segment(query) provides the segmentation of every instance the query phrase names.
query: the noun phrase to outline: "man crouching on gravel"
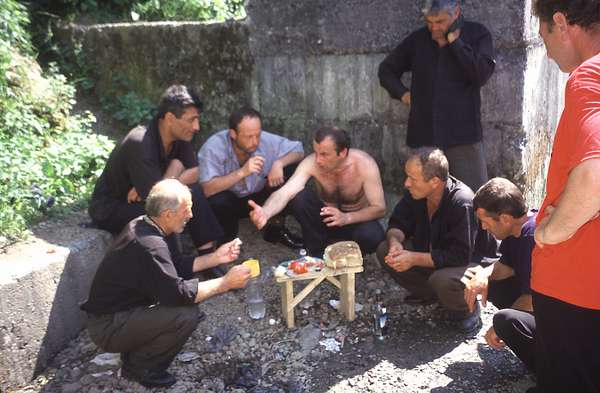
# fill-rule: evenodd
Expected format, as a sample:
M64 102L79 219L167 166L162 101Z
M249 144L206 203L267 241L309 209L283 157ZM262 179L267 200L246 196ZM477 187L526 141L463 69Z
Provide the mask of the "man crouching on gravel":
M223 277L201 282L193 277L193 273L236 260L240 252L237 240L224 244L212 253L196 257L180 255L173 235L182 232L187 222L192 216L192 203L190 190L176 179L168 179L159 182L152 187L145 204L146 214L131 221L115 239L101 263L93 280L88 300L80 307L88 313L88 330L93 341L105 351L121 353L122 366L121 375L128 379L134 380L147 387L165 387L173 385L176 381L175 377L166 370L201 320L201 313L196 304L218 294L245 286L250 276L250 269L243 265L235 266Z
M502 178L494 178L482 186L477 192L473 200L473 206L482 227L502 242L499 249L500 259L486 267L480 265L467 270L462 280L466 285L464 296L470 310L477 308L477 295L481 295L483 307L489 299L500 311L494 315L493 324L485 334L486 341L493 349L500 349L507 346L523 361L530 371L535 372L535 335L536 329L530 284L531 274L531 256L535 243L534 236L537 210L528 210L522 193L512 182Z

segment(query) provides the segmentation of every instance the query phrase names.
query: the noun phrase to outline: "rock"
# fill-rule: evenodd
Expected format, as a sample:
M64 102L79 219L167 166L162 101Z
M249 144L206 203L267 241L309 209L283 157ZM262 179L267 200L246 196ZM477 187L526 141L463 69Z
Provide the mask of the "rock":
M69 383L65 385L63 385L62 389L62 393L77 393L81 391L83 387L82 384L81 384L77 382L72 382L74 383Z
M301 329L299 333L298 341L301 347L302 352L307 353L318 345L321 334L321 330L317 328L312 327L311 325L308 325Z
M118 367L120 364L120 354L118 353L103 353L98 355L93 359L90 362L99 366L101 366Z
M92 375L86 374L80 379L80 383L85 386L86 385L88 385L94 382L95 380L95 379Z
M202 356L199 353L195 352L183 352L179 354L178 353L177 358L178 360L185 363L190 362L194 360L198 359Z

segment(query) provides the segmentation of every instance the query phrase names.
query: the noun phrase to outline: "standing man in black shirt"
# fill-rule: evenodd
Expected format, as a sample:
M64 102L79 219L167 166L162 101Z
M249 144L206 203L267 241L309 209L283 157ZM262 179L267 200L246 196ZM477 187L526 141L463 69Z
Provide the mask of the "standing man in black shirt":
M251 271L243 265L233 266L224 277L202 282L193 277L193 273L235 260L239 255L239 245L235 240L219 247L215 252L194 258L180 255L174 243L174 234L182 232L187 222L192 216L192 198L188 188L175 179L167 179L159 182L151 189L146 199L146 215L136 218L128 224L114 241L101 263L94 277L88 299L81 307L88 315L88 328L91 339L104 351L121 353L122 365L121 375L149 387L166 387L175 383L175 377L166 371L168 367L201 320L197 304L215 295L245 286Z
M380 244L377 250L379 262L392 278L409 291L409 295L405 298L405 302L412 304L438 302L448 310L450 319L457 329L468 334L476 332L481 326L479 307L470 312L464 298L464 286L460 281L468 267L475 267L471 262L477 228L472 205L473 193L466 185L448 174L448 161L439 149L424 147L416 150L409 158L405 165L406 179L405 183L406 193L396 206L390 219L385 241Z
M193 202L193 216L187 226L194 243L201 253L212 251L213 241L223 236L221 228L208 203L198 182L198 163L191 141L200 128L199 120L203 104L190 88L180 85L173 85L166 90L160 100L157 115L145 126L140 125L129 132L121 142L114 148L96 185L90 202L89 213L93 221L101 228L117 234L133 219L145 213L143 202L154 184L164 178L176 178L191 188Z
M480 105L480 89L492 75L495 65L491 34L483 25L463 20L458 0L427 0L423 12L427 26L413 32L398 45L380 65L378 74L381 84L393 98L410 107L407 134L408 147L436 146L444 150L449 161L451 174L476 191L487 179L487 169L483 151ZM412 73L410 90L402 83L401 78L406 71Z

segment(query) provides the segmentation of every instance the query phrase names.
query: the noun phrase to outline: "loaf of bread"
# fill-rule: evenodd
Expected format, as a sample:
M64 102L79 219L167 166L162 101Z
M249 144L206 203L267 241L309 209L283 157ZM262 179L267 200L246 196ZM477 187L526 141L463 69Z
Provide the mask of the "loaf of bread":
M362 266L363 262L362 254L359 245L353 241L342 241L330 245L325 249L324 256L325 263L327 267L334 269L349 267Z

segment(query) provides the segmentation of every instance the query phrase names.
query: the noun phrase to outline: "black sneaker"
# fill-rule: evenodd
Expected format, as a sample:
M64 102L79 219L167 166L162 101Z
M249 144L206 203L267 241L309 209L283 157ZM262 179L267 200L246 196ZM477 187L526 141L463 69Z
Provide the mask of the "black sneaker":
M134 381L144 386L149 388L156 387L169 387L176 383L176 378L172 374L165 370L147 370L143 372L141 376L128 370L126 367L122 367L121 372L121 377L130 380Z

